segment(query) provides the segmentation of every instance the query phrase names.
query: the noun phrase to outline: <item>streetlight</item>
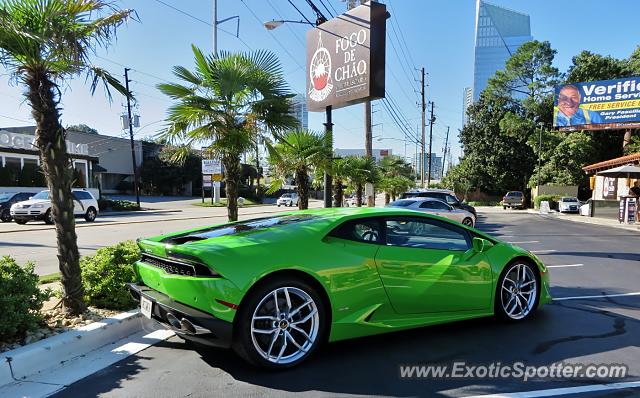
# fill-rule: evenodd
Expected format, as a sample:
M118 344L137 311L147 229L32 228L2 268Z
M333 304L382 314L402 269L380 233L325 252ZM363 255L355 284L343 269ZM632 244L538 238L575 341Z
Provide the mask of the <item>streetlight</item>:
M285 23L293 23L304 24L308 25L308 22L304 21L286 20L272 20L264 23L264 27L268 30L273 30L281 26Z

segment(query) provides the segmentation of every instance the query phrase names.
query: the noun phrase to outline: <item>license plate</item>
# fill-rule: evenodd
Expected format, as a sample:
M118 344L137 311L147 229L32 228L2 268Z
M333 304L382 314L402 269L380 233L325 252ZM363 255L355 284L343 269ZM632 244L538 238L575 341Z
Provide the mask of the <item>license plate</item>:
M152 315L152 308L153 302L148 299L144 297L141 297L140 303L141 313L146 317L150 319L151 319Z

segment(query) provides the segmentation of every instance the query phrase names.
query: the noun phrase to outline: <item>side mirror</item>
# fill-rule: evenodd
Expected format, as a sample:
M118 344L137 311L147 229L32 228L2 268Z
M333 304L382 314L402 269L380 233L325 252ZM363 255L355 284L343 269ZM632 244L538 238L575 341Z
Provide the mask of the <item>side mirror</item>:
M27 199L30 200L34 199L33 198L33 196L31 196Z
M478 253L480 253L484 252L494 245L490 242L484 239L476 237L475 236L472 240L472 242L473 250Z

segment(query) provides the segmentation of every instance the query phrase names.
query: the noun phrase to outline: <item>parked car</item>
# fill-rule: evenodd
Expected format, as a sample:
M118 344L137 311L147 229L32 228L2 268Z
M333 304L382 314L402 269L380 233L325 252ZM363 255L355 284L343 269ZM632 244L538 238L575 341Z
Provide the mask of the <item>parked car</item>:
M51 201L49 195L49 191L45 190L40 192L32 197L25 201L19 202L11 206L10 213L16 223L25 225L28 221L41 220L48 224L54 224L54 219L51 208ZM82 189L72 189L74 209L74 215L77 217L83 217L88 222L93 222L97 216L99 211L98 202L89 191Z
M346 207L357 207L357 196L355 195L350 195L345 198L344 205ZM366 197L362 196L361 198L361 202L362 206L367 206Z
M10 209L12 205L18 202L28 200L32 193L24 192L18 193L0 193L0 220L3 222L9 222L13 219L10 213Z
M503 206L503 209L511 208L515 208L524 209L525 207L525 197L522 191L509 191L503 198L502 202Z
M572 212L579 213L581 204L579 200L575 197L561 197L558 203L558 210L560 213L567 212Z
M395 208L364 208L315 209L207 227L138 240L143 255L134 265L137 282L127 284L133 296L139 301L142 315L156 320L182 338L224 348L230 348L251 364L273 369L291 368L308 359L325 343L484 316L493 316L514 322L525 321L542 305L552 300L549 291L549 272L536 256L525 250L458 223L424 213Z
M458 222L464 225L472 227L475 225L476 218L474 214L468 211L461 209L457 209L450 205L440 200L431 198L415 198L411 199L401 199L390 203L387 207L399 207L407 209L419 211L447 218Z
M294 205L298 207L298 194L296 193L285 193L281 195L281 197L277 199L276 203L278 207L283 206L293 207Z
M414 198L432 198L440 200L455 208L465 210L471 213L476 217L476 210L474 207L463 202L458 199L453 191L446 189L427 189L423 190L416 190L407 192L401 195L401 199Z

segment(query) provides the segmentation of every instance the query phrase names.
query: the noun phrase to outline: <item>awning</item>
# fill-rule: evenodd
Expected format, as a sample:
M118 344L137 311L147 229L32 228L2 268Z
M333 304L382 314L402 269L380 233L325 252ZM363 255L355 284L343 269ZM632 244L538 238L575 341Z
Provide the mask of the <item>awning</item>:
M598 172L596 175L601 176L616 178L640 178L640 167L633 165L626 165Z
M105 173L108 171L107 169L103 167L98 164L94 164L92 167L93 173Z
M589 165L582 168L588 174L593 174L603 170L607 170L615 167L620 166L631 164L636 164L640 163L640 153L636 153L604 161Z

